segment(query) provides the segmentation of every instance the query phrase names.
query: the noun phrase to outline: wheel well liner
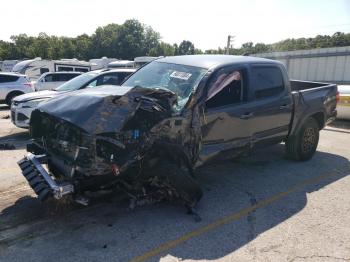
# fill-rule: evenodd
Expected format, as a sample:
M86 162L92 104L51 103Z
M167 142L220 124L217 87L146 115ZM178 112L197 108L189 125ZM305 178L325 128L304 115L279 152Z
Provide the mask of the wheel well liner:
M319 128L320 131L324 126L325 123L324 114L323 112L319 112L317 113L316 113L310 116L311 117L313 118L317 121Z
M16 90L9 92L6 97L5 100L6 102L10 96L11 98L11 95L20 95L24 94L24 92Z

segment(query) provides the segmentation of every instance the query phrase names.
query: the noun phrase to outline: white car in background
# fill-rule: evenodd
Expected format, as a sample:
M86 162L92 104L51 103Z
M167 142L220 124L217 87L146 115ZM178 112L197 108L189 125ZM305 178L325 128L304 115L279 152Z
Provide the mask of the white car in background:
M18 127L25 128L29 128L30 117L32 112L36 107L40 103L46 101L51 98L59 95L64 93L71 92L81 89L88 88L92 88L103 85L113 85L117 86L121 84L124 80L127 77L131 74L137 70L135 69L121 68L123 69L108 69L91 71L76 77L53 90L46 90L23 95L17 97L12 101L11 108L11 121Z
M337 118L342 119L346 119L350 120L350 85L338 85L339 99L339 101L337 105Z
M14 97L27 93L34 92L34 89L32 84L27 77L27 76L20 74L7 72L5 73L0 73L0 103L6 103L7 105L11 105L11 102Z
M34 83L34 87L36 91L48 90L52 90L56 88L66 82L82 74L81 72L48 72L43 74L42 74L40 78L35 82Z

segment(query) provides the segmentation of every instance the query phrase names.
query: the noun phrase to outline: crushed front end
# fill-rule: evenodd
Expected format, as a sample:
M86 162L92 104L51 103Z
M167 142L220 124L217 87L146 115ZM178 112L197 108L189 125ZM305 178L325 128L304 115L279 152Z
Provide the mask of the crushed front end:
M187 173L191 168L191 157L188 152L192 150L191 144L193 139L189 134L190 119L185 117L173 117L170 110L176 101L176 95L168 91L147 89L135 87L123 95L87 95L58 98L45 104L33 112L30 127L32 142L26 147L30 153L18 163L28 182L42 201L50 197L60 199L67 195L79 197L88 191L95 191L120 187L133 197L151 195L154 199L156 191L163 199L170 196L184 199L186 206L194 206L201 196L201 191L192 178L181 173L184 167ZM170 165L173 170L166 170ZM188 179L190 186L185 185Z

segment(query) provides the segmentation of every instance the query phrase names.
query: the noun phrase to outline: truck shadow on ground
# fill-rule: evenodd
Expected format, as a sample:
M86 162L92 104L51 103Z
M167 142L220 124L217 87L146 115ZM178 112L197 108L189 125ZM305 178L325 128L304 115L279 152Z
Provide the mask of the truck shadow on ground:
M204 194L203 198L197 207L202 220L198 223L194 222L193 218L186 214L183 207L160 203L137 208L131 212L126 210L129 202L113 193L112 199L103 201L86 208L69 208L55 214L43 211L45 206L32 197L24 197L17 200L15 204L4 209L0 214L0 231L5 232L0 240L3 250L0 254L4 262L8 259L46 261L47 257L60 253L61 259L68 258L72 260L87 256L93 261L98 261L102 257L119 261L126 261L141 255L170 241L178 239L178 243L169 249L161 249L161 253L155 253L151 260L155 261L168 254L183 259L217 259L228 255L243 246L248 244L259 235L287 220L302 210L307 204L307 194L314 192L343 178L350 173L349 160L341 156L319 151L311 161L303 162L294 162L283 158L283 145L277 145L263 151L257 152L247 158L226 162L203 168L197 172ZM211 230L182 241L183 235L216 222L275 195L289 190L297 185L302 185L306 181L314 181L303 186L268 206L258 209ZM11 234L11 228L18 228L18 224L30 222L32 223L22 231L15 230Z
M30 136L28 131L29 130L23 129L23 131L10 134L0 137L0 145L5 145L5 144L9 145L13 145L15 148L16 149L25 149L28 142L29 142ZM1 150L1 146L0 148Z

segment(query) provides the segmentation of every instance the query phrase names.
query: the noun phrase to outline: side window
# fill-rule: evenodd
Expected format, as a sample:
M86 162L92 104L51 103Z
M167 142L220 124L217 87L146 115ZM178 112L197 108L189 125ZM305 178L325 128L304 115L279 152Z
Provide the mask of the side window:
M10 75L0 75L0 83L11 82L16 82L19 78L18 76Z
M206 103L206 108L212 108L219 107L227 105L240 103L246 100L246 82L245 84L246 75L244 70L231 70L223 69L218 72L210 82L208 86L208 89Z
M49 75L46 75L44 79L45 79L45 82L53 82L53 75L51 74L47 74Z
M66 74L64 80L62 81L68 81L80 75L78 74Z
M76 74L57 74L58 78L57 82L58 81L63 82L68 81L77 76Z
M120 73L114 73L112 74L105 74L98 77L94 80L89 83L86 87L90 88L102 85L119 85L122 81L125 78L121 77Z
M116 73L112 74L109 74L103 75L97 85L119 85L121 83L120 74Z
M120 84L128 78L132 73L133 72L123 72L125 73L121 73L120 78Z
M257 99L276 96L284 91L284 85L282 73L280 69L276 67L260 67L252 67L252 87L254 91L255 98Z
M92 81L86 85L87 88L96 87L99 80L99 78L96 79Z

